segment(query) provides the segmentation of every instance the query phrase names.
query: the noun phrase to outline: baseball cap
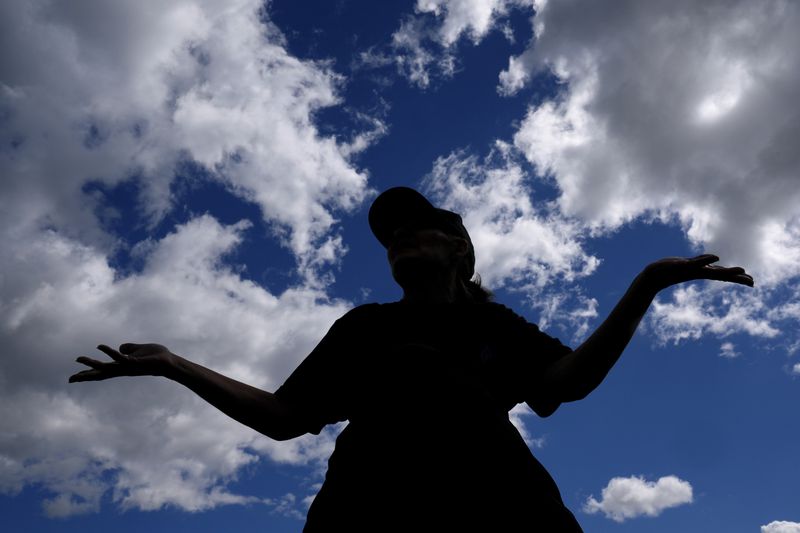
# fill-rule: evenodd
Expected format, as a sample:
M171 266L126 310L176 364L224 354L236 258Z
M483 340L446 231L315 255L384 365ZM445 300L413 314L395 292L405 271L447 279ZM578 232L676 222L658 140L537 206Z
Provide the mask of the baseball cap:
M396 230L402 227L413 227L438 229L448 234L465 239L468 244L468 250L462 266L462 276L468 280L473 277L475 260L473 244L459 214L436 207L418 191L408 187L393 187L380 194L374 201L370 208L368 217L371 230L378 240L387 249Z

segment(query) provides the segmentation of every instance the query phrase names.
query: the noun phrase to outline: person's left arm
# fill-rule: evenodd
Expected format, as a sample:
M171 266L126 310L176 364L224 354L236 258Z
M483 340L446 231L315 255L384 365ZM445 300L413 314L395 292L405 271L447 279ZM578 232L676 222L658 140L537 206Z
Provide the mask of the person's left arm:
M635 279L625 294L606 319L589 338L573 351L557 360L549 366L543 378L543 386L562 402L568 402L583 399L600 384L618 359L634 334L639 323L658 292L670 286L687 281L704 279L730 282L753 287L753 278L740 267L727 268L711 265L720 259L713 255L702 255L694 258L666 258L648 265Z

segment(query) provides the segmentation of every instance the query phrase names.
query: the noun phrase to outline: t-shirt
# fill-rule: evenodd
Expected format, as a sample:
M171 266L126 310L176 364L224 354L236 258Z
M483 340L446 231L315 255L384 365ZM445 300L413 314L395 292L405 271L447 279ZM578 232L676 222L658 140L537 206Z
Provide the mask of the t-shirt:
M338 320L319 344L274 394L300 416L308 432L319 433L325 425L347 420L348 424L338 437L323 484L308 513L305 531L342 531L455 530L581 532L572 514L565 508L554 481L533 455L507 416L511 408L524 401L541 416L550 416L561 402L541 382L545 368L571 350L506 307L493 302L429 305L398 303L360 305Z

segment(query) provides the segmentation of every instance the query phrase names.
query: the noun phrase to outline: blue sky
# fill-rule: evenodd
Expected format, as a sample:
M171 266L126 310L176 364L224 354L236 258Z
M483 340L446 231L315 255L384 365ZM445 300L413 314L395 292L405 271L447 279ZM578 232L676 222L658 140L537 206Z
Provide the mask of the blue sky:
M461 212L476 245L477 269L498 299L567 344L577 345L599 324L644 265L661 257L717 253L724 264L744 266L756 278L756 288L694 282L660 294L625 354L599 390L543 420L520 408L512 416L586 531L800 533L798 400L800 396L800 149L798 5L779 1L690 2L475 0L291 2L287 1L59 2L14 0L0 6L0 236L3 250L0 273L0 509L11 531L299 531L339 428L277 444L230 420L170 381L146 378L67 386L75 355L91 354L96 343L159 342L194 361L273 391L343 313L358 303L398 299L382 250L368 230L365 213L377 192L398 184L417 187L439 204Z

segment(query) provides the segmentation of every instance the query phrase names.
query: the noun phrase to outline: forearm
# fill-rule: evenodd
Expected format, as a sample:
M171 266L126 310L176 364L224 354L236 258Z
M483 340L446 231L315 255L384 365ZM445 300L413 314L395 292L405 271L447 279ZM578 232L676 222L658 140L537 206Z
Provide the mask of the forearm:
M583 399L601 383L627 346L657 292L640 275L634 281L621 299L606 319L591 336L571 353L560 360L550 368L545 379L548 386L554 390L563 401L571 401Z
M215 407L235 420L267 436L277 440L286 440L306 433L298 425L290 410L271 393L235 380L179 356L175 355L165 376L187 387Z

